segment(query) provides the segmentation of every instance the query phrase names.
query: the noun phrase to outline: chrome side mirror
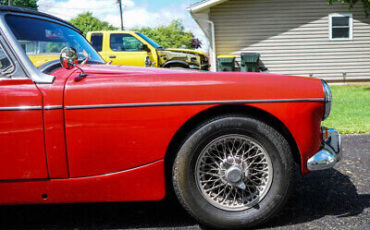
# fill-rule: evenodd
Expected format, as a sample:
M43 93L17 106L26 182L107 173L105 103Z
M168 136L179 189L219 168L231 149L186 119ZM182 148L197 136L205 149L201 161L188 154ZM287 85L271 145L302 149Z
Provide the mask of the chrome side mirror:
M80 70L80 72L79 76L75 78L75 81L79 81L85 78L87 75L81 68L77 66L78 62L78 55L76 50L72 47L66 47L62 49L60 55L60 62L62 67L66 69L71 69L75 67ZM87 58L86 61L88 60Z
M78 55L76 50L72 47L66 47L62 49L60 55L60 62L62 67L66 69L71 69L76 65L78 64Z

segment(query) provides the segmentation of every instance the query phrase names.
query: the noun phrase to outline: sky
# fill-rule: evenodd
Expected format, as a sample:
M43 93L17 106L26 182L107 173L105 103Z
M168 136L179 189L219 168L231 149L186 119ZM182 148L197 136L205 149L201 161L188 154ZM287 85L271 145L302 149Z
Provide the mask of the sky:
M207 49L208 45L208 41L198 26L188 13L187 8L191 4L201 1L199 0L122 0L123 6L123 20L125 29L128 30L137 27L148 26L153 27L161 25L168 25L173 19L181 19L187 31L191 31L198 38L202 41L203 45L202 49ZM96 17L117 27L120 27L120 18L117 0L38 0L39 11L47 13L61 18L65 20L69 20L75 17L79 14L89 11Z

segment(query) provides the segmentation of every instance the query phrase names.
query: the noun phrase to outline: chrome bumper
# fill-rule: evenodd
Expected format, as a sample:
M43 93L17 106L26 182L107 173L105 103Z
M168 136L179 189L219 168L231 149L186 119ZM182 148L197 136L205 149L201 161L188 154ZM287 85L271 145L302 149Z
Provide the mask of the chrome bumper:
M322 129L323 139L322 144L323 146L321 150L313 156L307 161L307 166L310 171L311 171L321 170L331 168L341 159L341 139L340 135L338 131L334 129L328 129L323 127Z

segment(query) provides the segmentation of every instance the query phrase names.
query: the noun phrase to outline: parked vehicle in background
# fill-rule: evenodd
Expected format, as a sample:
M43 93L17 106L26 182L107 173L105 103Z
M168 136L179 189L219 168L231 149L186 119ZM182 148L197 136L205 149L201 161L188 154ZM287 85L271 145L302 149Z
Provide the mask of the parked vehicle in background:
M317 79L260 73L214 73L203 71L175 70L108 65L77 29L65 21L43 13L20 8L0 6L0 204L61 203L94 202L149 201L162 200L168 192L174 191L179 201L190 214L200 222L208 226L227 229L251 227L266 221L281 210L287 199L292 186L297 164L302 174L333 167L340 158L340 136L336 130L321 127L321 122L329 116L331 105L331 91L326 83ZM55 51L61 49L60 56L55 57Z
M124 31L93 31L87 33L87 39L95 49L96 49L106 62L111 62L115 65L144 66L171 68L186 68L204 70L208 70L209 66L207 57L203 52L189 49L180 49L164 48L143 34L138 32Z

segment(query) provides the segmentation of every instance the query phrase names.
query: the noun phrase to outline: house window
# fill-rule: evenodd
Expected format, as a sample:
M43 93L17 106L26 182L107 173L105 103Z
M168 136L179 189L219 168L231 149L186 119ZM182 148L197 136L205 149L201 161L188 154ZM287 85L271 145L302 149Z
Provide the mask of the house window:
M329 26L330 38L332 40L348 40L352 39L352 30L353 32L352 25L352 14L332 14L330 15L329 16Z

